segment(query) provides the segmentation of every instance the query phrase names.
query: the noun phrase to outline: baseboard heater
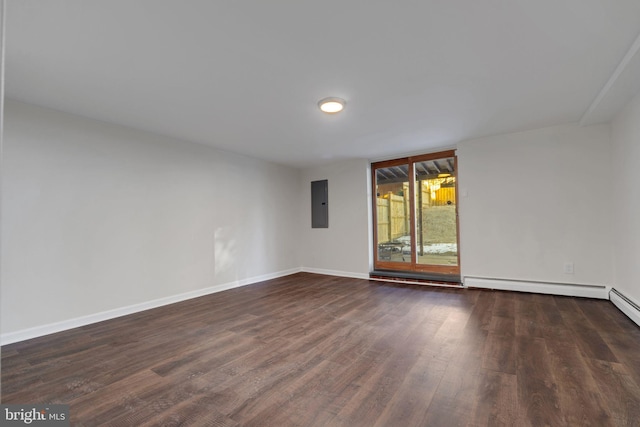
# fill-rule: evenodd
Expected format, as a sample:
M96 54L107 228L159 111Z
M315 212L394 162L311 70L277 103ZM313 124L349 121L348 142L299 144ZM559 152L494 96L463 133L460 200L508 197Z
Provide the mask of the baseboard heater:
M634 322L640 327L640 306L615 289L613 287L610 292L609 297L612 303L621 311Z
M609 299L609 292L610 288L608 286L555 283L547 283L500 279L496 279L473 277L466 276L463 282L465 287L472 288L480 288L502 290L525 292L557 295L604 299Z

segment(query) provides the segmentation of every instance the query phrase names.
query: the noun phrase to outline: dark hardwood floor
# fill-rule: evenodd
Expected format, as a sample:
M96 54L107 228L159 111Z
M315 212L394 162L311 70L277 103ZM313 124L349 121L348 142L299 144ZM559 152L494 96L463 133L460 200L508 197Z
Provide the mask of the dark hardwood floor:
M607 301L506 292L400 285L301 273L7 346L2 348L2 403L69 403L73 425L86 426L197 425L228 426L640 426L640 329Z

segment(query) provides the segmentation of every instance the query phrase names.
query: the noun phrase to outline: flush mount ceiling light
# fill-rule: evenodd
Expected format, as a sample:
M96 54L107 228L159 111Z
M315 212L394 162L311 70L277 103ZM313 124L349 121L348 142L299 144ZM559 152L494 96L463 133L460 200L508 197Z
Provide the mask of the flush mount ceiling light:
M334 97L329 97L321 100L318 103L320 110L324 112L329 114L333 114L337 113L341 111L345 108L346 102L345 100L340 98Z

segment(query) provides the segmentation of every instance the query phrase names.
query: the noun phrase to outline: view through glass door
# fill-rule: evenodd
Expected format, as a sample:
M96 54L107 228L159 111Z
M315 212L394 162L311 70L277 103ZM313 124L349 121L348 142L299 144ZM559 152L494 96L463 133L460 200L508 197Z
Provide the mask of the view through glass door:
M456 170L456 159L454 150L427 155L411 157L372 164L373 185L375 189L374 212L375 261L374 266L376 270L427 273L452 276L459 276Z

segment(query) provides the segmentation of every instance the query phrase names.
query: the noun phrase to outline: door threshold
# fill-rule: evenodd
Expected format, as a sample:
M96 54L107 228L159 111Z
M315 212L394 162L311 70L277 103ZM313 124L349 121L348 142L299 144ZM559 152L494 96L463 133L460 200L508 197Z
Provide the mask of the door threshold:
M413 282L429 284L437 284L460 287L462 286L461 277L460 275L414 272L395 271L387 270L373 270L370 274L370 279L378 279L402 282Z

